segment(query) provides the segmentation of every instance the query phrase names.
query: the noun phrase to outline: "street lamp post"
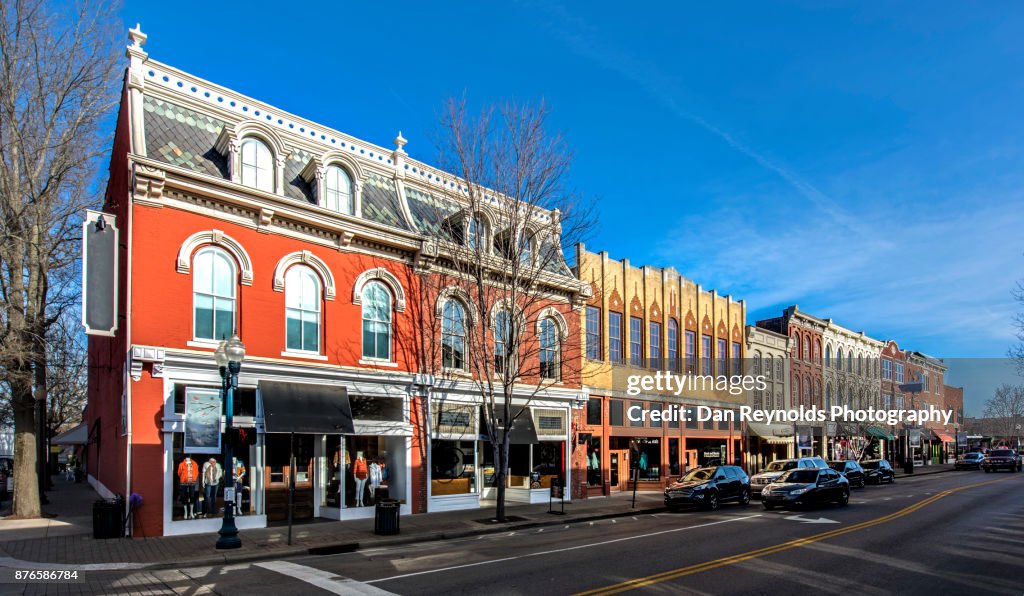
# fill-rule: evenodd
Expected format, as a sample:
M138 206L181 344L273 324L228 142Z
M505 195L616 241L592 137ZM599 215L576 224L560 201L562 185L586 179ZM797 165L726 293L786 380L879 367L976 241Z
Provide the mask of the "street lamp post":
M235 522L234 515L235 465L233 451L232 429L233 425L233 394L237 386L238 375L246 350L236 333L229 340L221 342L214 354L222 381L222 397L224 401L226 414L225 431L227 438L225 449L225 462L227 466L226 482L224 493L224 517L216 544L216 549L236 549L241 547L241 542Z

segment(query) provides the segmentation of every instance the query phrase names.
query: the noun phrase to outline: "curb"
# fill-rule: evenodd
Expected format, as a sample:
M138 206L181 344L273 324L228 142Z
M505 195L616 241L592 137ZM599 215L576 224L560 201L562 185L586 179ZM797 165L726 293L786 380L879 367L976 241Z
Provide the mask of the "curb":
M586 515L564 519L536 520L495 527L435 532L422 534L377 539L373 538L366 542L347 542L323 544L311 547L294 546L272 551L255 551L223 554L147 564L142 564L141 568L154 570L241 563L263 560L294 558L304 556L324 556L332 554L424 542L440 541L536 528L666 512L667 508L661 506L620 512Z

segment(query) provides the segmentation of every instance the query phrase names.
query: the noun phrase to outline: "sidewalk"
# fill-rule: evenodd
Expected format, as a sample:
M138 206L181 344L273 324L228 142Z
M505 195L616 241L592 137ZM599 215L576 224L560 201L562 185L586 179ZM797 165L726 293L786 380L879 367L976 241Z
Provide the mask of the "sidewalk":
M954 471L954 464L931 464L926 466L915 465L913 474L907 474L904 472L902 467L894 467L895 475L898 478L912 477L937 473Z
M378 536L373 534L373 519L306 523L293 526L293 545L287 545L287 526L241 531L243 548L232 551L217 551L214 547L216 534L125 539L96 540L92 538L90 514L82 524L78 515L63 516L56 505L60 502L67 512L76 512L83 507L90 508L96 496L86 484L87 494L81 494L77 485L55 481L55 489L49 493L52 505L43 509L59 516L51 520L0 521L0 567L16 565L26 569L25 561L49 566L86 565L90 568L175 568L281 558L311 554L324 554L415 542L440 540L664 511L661 492L637 493L635 509L631 507L632 493L622 493L609 497L581 500L566 504L565 515L548 514L548 505L507 504L507 515L518 519L500 524L482 523L493 515L493 506L469 510L402 516L400 520L401 533L396 536Z

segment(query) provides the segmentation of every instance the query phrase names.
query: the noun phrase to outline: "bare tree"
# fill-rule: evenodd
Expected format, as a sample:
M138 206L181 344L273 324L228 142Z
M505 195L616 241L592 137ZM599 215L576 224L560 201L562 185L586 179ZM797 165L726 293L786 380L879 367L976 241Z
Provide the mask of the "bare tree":
M985 403L984 415L989 421L989 425L996 436L1006 439L1020 436L1018 426L1024 423L1024 386L1012 386L1007 383L997 388L993 396Z
M47 344L47 388L48 398L46 424L47 436L51 437L69 429L82 421L82 415L87 399L87 353L77 316L79 311L71 309L66 311L48 331Z
M579 283L566 264L564 247L572 247L593 227L593 209L567 187L572 158L561 137L547 133L547 107L511 103L470 116L463 101L449 100L443 113L438 141L441 167L457 177L449 186L449 195L431 203L433 227L426 231L437 245L437 262L421 280L420 367L439 378L471 383L483 404L483 421L494 453L497 520L504 520L511 431L518 418L529 415L529 402L553 387L579 382L582 362L581 334L571 313L589 294L589 285Z
M41 515L37 464L39 404L46 404L48 395L47 338L50 329L77 294L74 275L66 272L78 258L79 223L85 207L96 203L100 160L107 144L101 128L116 99L117 32L121 29L112 6L102 0L82 0L72 5L51 5L43 0L11 0L0 3L0 239L0 296L3 300L0 318L0 380L8 387L15 426L15 478L14 515L32 518Z
M1016 329L1015 333L1019 342L1008 350L1008 356L1015 361L1019 375L1024 376L1024 310L1019 312L1014 315L1014 325ZM1013 292L1013 296L1016 302L1020 303L1022 310L1024 308L1024 280L1019 280Z

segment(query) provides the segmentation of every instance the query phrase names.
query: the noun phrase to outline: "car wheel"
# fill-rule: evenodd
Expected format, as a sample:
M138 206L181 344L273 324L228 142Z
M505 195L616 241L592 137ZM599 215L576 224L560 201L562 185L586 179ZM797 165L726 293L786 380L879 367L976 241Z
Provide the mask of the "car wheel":
M843 491L838 502L839 505L844 507L848 505L849 501L849 491Z
M765 510L773 510L775 507L775 505L767 502L762 502L763 506Z
M714 511L718 509L719 503L718 497L716 493L712 492L708 496L706 500L706 508L711 511Z
M741 506L745 506L749 505L751 497L749 490L744 489L741 494L739 502Z

